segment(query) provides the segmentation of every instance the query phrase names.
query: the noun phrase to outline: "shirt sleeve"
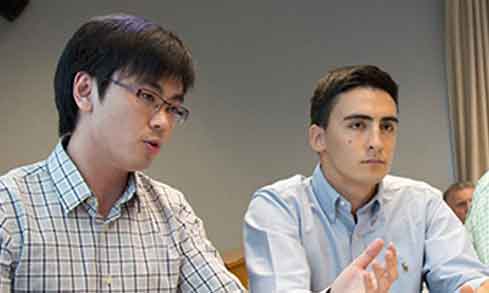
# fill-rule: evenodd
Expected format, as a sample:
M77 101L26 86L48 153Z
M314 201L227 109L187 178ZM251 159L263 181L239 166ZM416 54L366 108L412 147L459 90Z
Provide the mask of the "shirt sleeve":
M15 259L14 254L13 243L14 241L11 236L9 230L9 223L11 222L7 216L4 205L0 203L0 292L11 292L11 288L13 280L14 262ZM0 199L9 197L7 189L3 185L0 181Z
M182 237L179 241L179 245L182 256L182 262L180 270L180 279L179 292L217 292L221 293L234 292L246 292L236 277L225 268L224 264L217 251L207 238L202 221L196 216L188 203L183 198L179 217L184 227Z
M439 196L429 201L427 208L425 240L425 261L424 270L426 273L426 278L431 292L457 292L460 287L466 283L477 286L489 276L488 268L479 261L476 255L467 232L462 224Z
M311 275L305 251L300 236L299 217L290 204L286 202L274 193L268 190L261 190L255 194L246 213L244 221L244 243L250 290L252 292L312 292L310 281ZM319 292L326 292L326 288Z
M486 211L489 211L489 173L486 173L479 181L474 192L473 197L472 205L469 212L466 223L466 226L471 235L475 249L481 261L486 264L489 264L489 213Z

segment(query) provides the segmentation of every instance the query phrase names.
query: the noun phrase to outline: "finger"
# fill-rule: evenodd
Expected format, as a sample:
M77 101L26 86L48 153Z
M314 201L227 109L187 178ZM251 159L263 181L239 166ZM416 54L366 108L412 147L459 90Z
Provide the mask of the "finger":
M353 265L363 269L366 269L369 264L375 259L382 249L385 242L381 239L376 239L366 248L364 252L353 261Z
M373 274L370 272L364 272L363 277L364 284L365 290L366 293L376 292L374 291L378 288L376 288L376 283L374 279L375 278Z
M372 261L371 266L373 269L373 273L374 271L377 280L378 280L384 276L385 270L377 260L373 260L375 261Z
M474 292L473 288L469 285L465 285L460 289L460 293L474 293Z
M392 242L388 246L387 250L385 255L386 269L390 276L392 281L396 280L398 277L398 265L397 252Z
M484 281L481 285L475 292L478 293L489 293L489 280L485 280L487 281Z
M378 287L383 289L388 288L390 283L389 281L390 279L388 274L384 267L377 261L375 259L371 264L375 278L378 284Z

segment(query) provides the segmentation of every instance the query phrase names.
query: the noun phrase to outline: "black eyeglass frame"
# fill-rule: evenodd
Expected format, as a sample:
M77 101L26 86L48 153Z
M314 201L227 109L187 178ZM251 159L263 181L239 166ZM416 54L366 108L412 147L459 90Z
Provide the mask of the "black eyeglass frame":
M128 91L133 94L147 106L152 107L152 115L154 115L164 108L165 112L170 113L177 123L181 125L188 119L190 113L189 109L181 105L176 105L166 100L157 93L149 89L141 87L136 87L132 85L124 83L120 81L108 78L107 80L120 87ZM156 97L162 102L157 103L154 99Z

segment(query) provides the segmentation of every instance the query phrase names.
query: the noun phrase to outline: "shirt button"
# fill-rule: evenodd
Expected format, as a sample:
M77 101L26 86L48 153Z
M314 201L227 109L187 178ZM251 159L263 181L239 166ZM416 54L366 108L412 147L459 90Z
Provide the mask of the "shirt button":
M109 275L105 277L104 280L107 285L110 286L112 282L112 277Z

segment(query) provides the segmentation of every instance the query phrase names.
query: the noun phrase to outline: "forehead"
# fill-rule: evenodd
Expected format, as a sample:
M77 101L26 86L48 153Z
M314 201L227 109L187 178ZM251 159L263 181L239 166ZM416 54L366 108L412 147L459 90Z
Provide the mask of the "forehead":
M152 76L147 74L145 75L137 75L128 73L123 71L115 72L114 76L119 79L124 79L129 80L143 86L147 86L152 88L158 91L163 92L167 88L171 88L172 90L180 92L180 94L184 94L185 89L181 78L174 76Z
M452 195L454 199L461 200L463 200L472 198L472 195L474 191L474 188L470 187L466 187L466 188L455 190L457 191L452 192L453 195Z
M392 117L397 117L397 108L394 99L385 91L380 89L365 87L358 87L360 88L355 88L340 94L336 97L337 100L332 111L332 116L337 115L344 117L348 115L355 114L367 115L373 118Z

